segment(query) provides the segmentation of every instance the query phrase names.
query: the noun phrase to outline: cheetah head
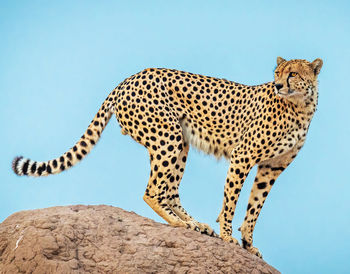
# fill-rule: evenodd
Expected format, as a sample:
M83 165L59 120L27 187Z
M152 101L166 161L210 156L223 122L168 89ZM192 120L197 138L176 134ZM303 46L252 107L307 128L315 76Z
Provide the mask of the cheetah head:
M305 101L311 98L316 95L317 97L317 77L321 69L323 62L320 58L316 59L311 63L305 60L297 59L287 61L279 56L277 59L277 66L275 70L275 93L279 96L293 102L297 104Z

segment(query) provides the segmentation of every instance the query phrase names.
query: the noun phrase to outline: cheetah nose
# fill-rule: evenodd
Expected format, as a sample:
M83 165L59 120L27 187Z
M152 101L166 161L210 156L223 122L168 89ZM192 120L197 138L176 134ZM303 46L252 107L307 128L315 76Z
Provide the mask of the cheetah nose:
M283 86L283 84L275 84L276 89L279 91Z

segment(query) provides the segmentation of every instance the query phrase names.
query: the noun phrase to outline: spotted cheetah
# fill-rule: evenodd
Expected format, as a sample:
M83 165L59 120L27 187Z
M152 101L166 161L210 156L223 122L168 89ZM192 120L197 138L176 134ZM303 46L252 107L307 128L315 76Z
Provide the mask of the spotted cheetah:
M262 257L257 248L253 247L253 231L259 214L267 196L279 175L294 159L304 143L309 126L317 105L318 96L317 85L317 77L323 64L321 58L310 62L298 59L288 61L278 56L273 82L253 86L249 86L221 79L176 70L152 68L146 69L126 79L115 88L108 96L83 135L75 145L60 157L44 162L38 162L22 157L16 157L13 161L12 168L17 175L42 176L59 173L71 167L84 158L98 141L103 130L114 113L122 129L122 134L129 135L139 143L146 147L149 153L151 170L149 181L143 199L153 210L172 226L185 227L211 235L216 235L209 225L197 222L181 205L178 190L184 171L190 144L206 153L227 158L230 164L224 189L224 197L222 209L217 220L220 224L220 237L227 242L238 243L232 236L232 221L236 205L243 183L253 166L258 165L258 171L251 192L244 222L240 228L243 247L252 253Z

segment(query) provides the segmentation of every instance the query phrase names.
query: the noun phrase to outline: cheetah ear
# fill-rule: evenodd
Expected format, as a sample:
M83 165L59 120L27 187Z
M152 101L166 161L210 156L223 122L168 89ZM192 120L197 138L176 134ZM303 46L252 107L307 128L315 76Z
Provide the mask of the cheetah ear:
M284 62L287 61L283 58L278 56L277 59L277 65L279 65Z
M318 75L322 67L323 63L322 59L318 58L314 60L311 64L311 66L316 76L317 75Z

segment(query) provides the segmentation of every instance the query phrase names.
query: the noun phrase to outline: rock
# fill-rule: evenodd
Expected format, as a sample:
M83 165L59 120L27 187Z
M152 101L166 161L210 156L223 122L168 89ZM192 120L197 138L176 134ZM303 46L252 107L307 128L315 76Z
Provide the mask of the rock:
M140 216L132 212L128 212L116 207L102 205L96 206L89 206L78 205L72 206L57 207L19 212L12 215L0 224L0 273L110 273L213 273L280 273L257 257L250 254L241 247L226 243L220 239L211 237L182 228L174 228Z

